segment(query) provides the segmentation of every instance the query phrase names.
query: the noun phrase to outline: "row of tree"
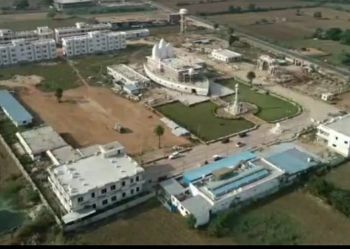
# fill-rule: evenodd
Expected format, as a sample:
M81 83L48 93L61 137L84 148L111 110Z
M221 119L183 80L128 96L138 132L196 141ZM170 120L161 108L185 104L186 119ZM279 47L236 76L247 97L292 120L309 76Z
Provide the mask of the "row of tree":
M325 40L329 40L338 41L342 43L343 44L350 45L350 29L344 30L340 28L336 27L332 28L325 30L321 28L316 29L314 34L313 37L316 38Z

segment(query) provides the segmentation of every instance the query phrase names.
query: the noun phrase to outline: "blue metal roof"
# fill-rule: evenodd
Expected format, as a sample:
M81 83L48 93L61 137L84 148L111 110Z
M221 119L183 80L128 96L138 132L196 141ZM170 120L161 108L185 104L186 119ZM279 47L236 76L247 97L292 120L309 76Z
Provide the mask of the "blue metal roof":
M245 186L261 179L264 178L269 175L269 171L268 170L261 167L258 167L248 170L242 174L232 178L232 181L228 184L223 185L212 190L210 190L214 195L215 197L219 197L227 193L240 188L241 187Z
M31 122L33 118L31 114L6 90L0 90L0 105L17 125L21 125L25 122L29 123Z
M266 158L266 160L283 170L290 174L294 174L306 170L311 167L315 166L319 163L318 162L314 157L307 153L301 151L296 148L292 148L272 155ZM312 162L308 162L308 158L313 158Z
M233 168L235 167L242 161L250 160L256 158L256 155L248 151L240 153L236 154L235 154L220 160L193 170L185 171L183 175L183 181L186 185L194 181L199 179L203 176L205 176L210 175L213 171L224 168Z

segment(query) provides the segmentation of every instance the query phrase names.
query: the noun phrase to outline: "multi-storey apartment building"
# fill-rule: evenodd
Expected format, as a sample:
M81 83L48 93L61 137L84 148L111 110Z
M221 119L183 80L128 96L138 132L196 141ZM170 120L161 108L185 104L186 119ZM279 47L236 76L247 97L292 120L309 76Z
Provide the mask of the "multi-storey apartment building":
M67 27L63 27L57 28L54 30L56 42L60 44L62 43L62 38L63 38L86 35L88 32L97 31L109 31L112 29L112 25L109 23L92 24L88 24L83 22L78 22L74 25L76 26Z
M53 30L46 26L42 27L38 27L34 30L23 31L19 31L17 32L10 29L0 29L0 44L7 44L11 43L12 40L19 39L24 39L28 41L32 41L40 39L52 39L54 38L54 34Z
M28 41L24 39L17 39L19 40L14 40L9 44L4 45L0 45L0 66L4 66L13 64L38 61L47 60L53 59L57 57L56 46L54 39L44 39L32 41Z
M74 162L70 161L64 164L58 166L54 166L48 169L49 175L49 181L54 192L67 213L79 213L90 210L101 210L139 194L143 191L144 179L144 169L139 166L137 162L127 155L123 146L117 142L98 147L100 150L93 155L82 158Z
M88 32L88 34L83 36L79 36L64 38L62 40L62 45L64 53L68 57L81 55L88 54L92 54L102 52L113 51L126 48L126 36L124 32L108 32L94 31L92 32Z

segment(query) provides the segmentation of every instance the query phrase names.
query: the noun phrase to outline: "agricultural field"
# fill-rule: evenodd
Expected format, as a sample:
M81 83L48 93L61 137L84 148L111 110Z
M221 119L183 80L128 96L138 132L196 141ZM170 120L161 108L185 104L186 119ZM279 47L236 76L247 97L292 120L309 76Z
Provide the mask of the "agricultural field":
M189 130L203 140L208 141L215 139L245 130L253 127L254 124L244 119L237 119L237 120L217 118L214 113L216 105L210 102L206 102L202 103L189 107L186 106L179 102L174 103L168 104L161 106L157 107L157 110L180 125Z
M229 232L226 238L231 238L238 244L294 244L329 245L333 244L340 245L350 243L350 239L346 232L350 227L350 220L342 214L336 211L313 196L299 190L285 194L281 194L254 207L239 213L239 216L234 217L229 226Z
M286 117L290 117L296 115L298 111L298 106L291 104L291 103L281 99L274 96L263 94L258 93L252 90L246 84L239 83L239 97L241 101L245 101L254 104L259 107L259 112L255 115L260 118L268 122L272 122ZM228 80L226 81L220 81L219 83L228 87L234 89L236 82L232 80ZM228 101L232 101L232 97L230 96L224 98Z
M250 4L255 4L256 7L267 8L285 8L299 6L308 6L313 4L313 3L296 0L263 0L265 1L257 0L231 0L212 2L207 1L193 0L171 0L173 1L165 0L156 0L156 2L160 3L167 6L175 9L184 8L188 9L191 14L224 12L228 10L230 6L238 7L239 5L243 10L247 9ZM179 3L183 3L183 5L179 5Z
M178 214L168 212L156 199L152 199L147 202L137 207L130 209L128 212L122 213L114 220L109 219L107 224L94 225L92 229L83 233L74 235L65 242L68 244L91 245L89 244L113 245L127 244L130 245L179 245L190 245L194 244L203 245L228 244L235 244L230 239L219 239L208 237L205 232L193 230L190 230L186 225L186 220Z
M350 183L349 179L350 171L350 163L348 162L345 163L335 168L329 173L328 173L325 178L328 182L329 181L335 185L336 187L348 190L350 190Z

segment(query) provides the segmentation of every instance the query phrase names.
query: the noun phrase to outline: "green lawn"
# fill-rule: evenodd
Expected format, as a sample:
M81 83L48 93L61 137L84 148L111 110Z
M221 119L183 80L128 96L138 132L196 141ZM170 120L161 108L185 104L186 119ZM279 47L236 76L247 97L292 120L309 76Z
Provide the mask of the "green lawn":
M259 112L255 115L268 122L272 122L286 117L290 117L295 115L298 111L298 106L292 104L286 101L271 95L257 93L256 91L251 90L251 88L243 83L239 83L239 96L240 100L244 101L249 102L258 106ZM221 81L219 83L228 87L234 89L235 85L237 82L233 80L227 80ZM232 101L232 95L223 99Z
M41 64L32 64L18 65L6 68L0 69L0 80L9 79L16 75L21 75L25 76L30 75L36 75L40 76L44 78L39 87L42 91L55 91L59 87L65 90L79 86L79 80L76 74L66 62L56 61L55 64L49 64L45 65Z
M139 62L144 60L145 56L151 54L151 46L145 45L130 45L124 50L122 50L114 54L106 55L98 55L84 56L78 59L72 59L76 64L76 66L84 78L87 79L91 76L95 78L92 79L93 82L104 81L107 70L106 67L110 65L124 63L132 63Z
M170 104L164 105L156 109L177 123L190 131L195 134L202 139L206 141L212 140L220 137L239 132L253 127L254 124L244 119L234 120L225 119L217 118L214 114L215 109L216 105L210 102L207 102L188 107L179 102L175 102Z

